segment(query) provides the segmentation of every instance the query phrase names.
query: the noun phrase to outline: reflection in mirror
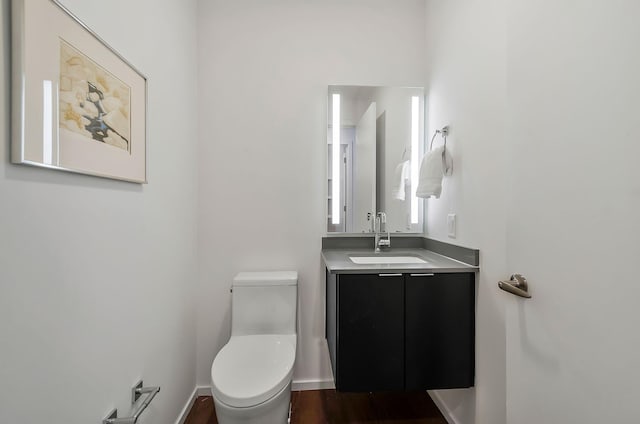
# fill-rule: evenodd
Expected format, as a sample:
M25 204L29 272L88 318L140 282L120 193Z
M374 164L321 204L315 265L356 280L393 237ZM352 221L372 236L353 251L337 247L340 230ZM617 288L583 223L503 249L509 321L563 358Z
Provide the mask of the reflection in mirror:
M423 228L422 204L415 195L420 161L424 152L424 88L357 86L328 86L328 118L327 147L328 166L327 233L367 233L372 231L372 221L368 218L378 212L385 212L387 216L387 230L393 233L421 233Z

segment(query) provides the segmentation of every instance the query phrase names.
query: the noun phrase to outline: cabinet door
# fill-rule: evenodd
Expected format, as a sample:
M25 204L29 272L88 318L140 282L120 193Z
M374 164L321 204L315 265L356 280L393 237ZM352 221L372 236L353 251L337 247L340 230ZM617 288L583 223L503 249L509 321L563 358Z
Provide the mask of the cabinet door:
M402 390L404 386L404 287L402 275L381 276L376 274L365 275L340 274L338 278L338 326L337 373L336 386L339 391L369 391Z
M419 276L407 275L405 283L406 296L406 324L405 328L406 370L405 381L407 390L458 388L470 387L474 385L475 305L475 279L472 273L452 273Z

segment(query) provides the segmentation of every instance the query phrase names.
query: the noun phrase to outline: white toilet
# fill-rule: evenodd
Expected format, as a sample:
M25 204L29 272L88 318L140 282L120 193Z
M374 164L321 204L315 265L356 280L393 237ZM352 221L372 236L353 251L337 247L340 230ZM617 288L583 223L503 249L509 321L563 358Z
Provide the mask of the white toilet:
M291 383L296 352L297 272L293 271L276 272L241 272L233 279L232 298L232 324L230 340L215 357L211 368L212 391L218 422L222 424L285 424L288 420L291 391Z

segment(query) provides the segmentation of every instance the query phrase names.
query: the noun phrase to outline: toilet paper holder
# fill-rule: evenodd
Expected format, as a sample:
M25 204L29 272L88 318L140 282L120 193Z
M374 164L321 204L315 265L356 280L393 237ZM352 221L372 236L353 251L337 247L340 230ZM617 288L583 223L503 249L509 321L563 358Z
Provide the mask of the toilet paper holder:
M138 406L131 416L118 418L116 407L103 420L103 424L136 424L140 416L154 398L160 392L160 386L155 386L143 387L143 381L139 380L131 389L131 402L133 406L143 394L149 394Z

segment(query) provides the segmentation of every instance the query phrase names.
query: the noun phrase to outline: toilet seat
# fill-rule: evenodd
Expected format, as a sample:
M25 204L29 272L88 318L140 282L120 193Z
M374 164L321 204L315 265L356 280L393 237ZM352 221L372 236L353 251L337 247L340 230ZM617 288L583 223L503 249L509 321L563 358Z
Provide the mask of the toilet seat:
M257 405L266 401L281 391L290 381L292 376L296 350L296 335L248 335L246 336L232 336L228 343L222 348L213 361L211 373L213 394L220 401L232 407L248 407Z

